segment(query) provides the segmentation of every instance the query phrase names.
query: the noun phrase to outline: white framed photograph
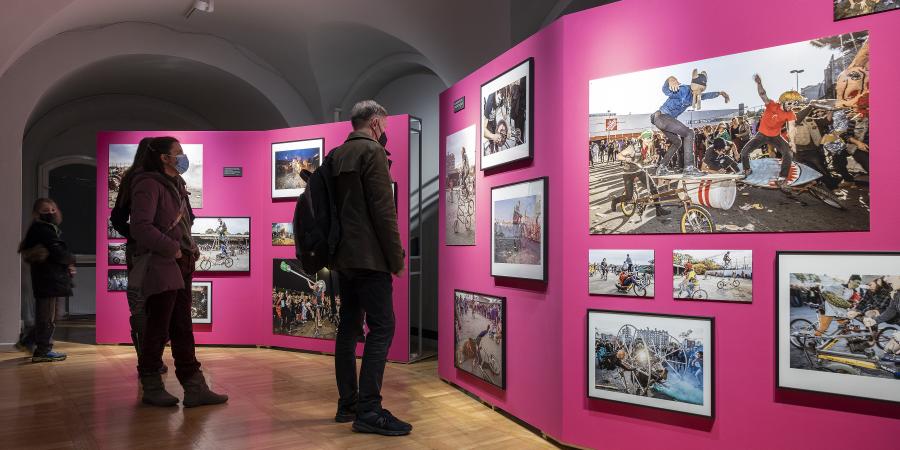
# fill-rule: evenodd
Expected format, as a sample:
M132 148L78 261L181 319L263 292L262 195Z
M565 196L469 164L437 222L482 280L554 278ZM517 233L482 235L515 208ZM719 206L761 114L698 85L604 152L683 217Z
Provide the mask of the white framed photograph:
M108 208L114 208L123 175L131 167L139 144L109 144L108 176ZM197 209L202 208L203 202L203 144L180 144L190 163L188 171L181 175L186 184L186 188L189 194L189 200L191 207Z
M492 210L491 263L491 275L496 276L538 280L546 282L548 269L547 262L548 245L547 240L547 213L548 181L547 176L535 179L492 188L491 195Z
M752 250L718 249L720 250L673 250L673 299L683 300L718 301L741 303L751 303L753 295L753 273Z
M306 183L301 176L303 169L313 173L321 164L323 157L324 138L319 138L275 143L271 145L272 174L271 180L272 198L292 198L297 197L305 191Z
M250 272L250 265L251 221L250 217L196 217L190 233L200 249L200 255L195 264L196 270L202 272Z
M708 417L714 417L714 319L710 317L699 317L613 311L590 309L587 318L587 339L588 397L638 405Z
M212 323L211 315L212 315L212 281L193 281L191 288L192 303L191 306L191 313L192 323Z
M865 252L777 252L776 347L776 387L842 395L894 402L900 402L900 313L900 295L896 290L900 285L900 253Z
M481 170L489 169L533 157L533 144L532 140L533 124L534 59L530 58L481 86Z
M648 298L654 297L655 291L655 255L654 250L610 249L590 249L589 254L589 294L596 295L629 296Z
M454 367L470 374L501 389L505 389L506 375L506 342L505 338L506 298L458 290L454 290Z
M444 182L445 190L445 244L453 246L475 246L476 214L475 171L477 154L476 145L476 125L472 125L446 137L445 164L446 169Z

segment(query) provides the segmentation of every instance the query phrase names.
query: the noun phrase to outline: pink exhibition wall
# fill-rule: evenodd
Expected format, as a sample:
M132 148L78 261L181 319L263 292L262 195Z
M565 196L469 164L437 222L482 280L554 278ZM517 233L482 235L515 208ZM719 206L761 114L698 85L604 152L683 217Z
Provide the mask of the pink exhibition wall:
M680 0L626 0L566 16L458 82L441 95L441 156L445 137L479 120L479 86L530 56L535 58L534 160L510 169L477 173L477 247L441 247L439 266L439 376L470 391L564 443L590 448L692 448L774 449L859 447L890 448L900 423L900 405L861 399L775 389L774 263L776 250L900 250L900 240L893 229L900 220L900 180L887 169L900 165L900 154L892 150L893 124L900 116L894 105L900 104L900 11L833 22L831 0L754 1ZM869 30L872 56L871 145L876 149L871 176L871 228L870 232L829 233L678 235L588 235L588 161L583 150L588 134L588 80L861 30ZM715 317L715 417L711 419L587 398L586 363L586 311L591 308ZM490 188L542 175L549 176L549 283L527 283L490 277ZM453 293L454 288L507 297L507 390L496 389L453 367ZM754 250L753 304L677 302L672 299L671 250L737 248ZM589 249L645 248L656 250L656 296L652 299L589 296L585 264ZM453 114L453 100L466 96L466 110ZM441 188L440 212L443 216L444 192Z
M294 199L271 199L271 143L324 137L324 153L343 143L352 128L348 122L333 123L266 131L151 131L103 132L98 134L97 149L98 180L106 180L110 144L134 144L147 136L173 136L183 143L203 144L203 206L194 210L197 217L251 217L250 272L195 273L195 281L213 281L212 324L194 324L195 340L200 344L268 346L333 353L333 340L277 335L272 334L272 260L276 258L294 258L294 247L276 247L271 244L271 223L293 220ZM98 343L130 343L129 315L125 292L106 292L107 269L125 266L108 266L106 242L125 242L121 239L107 239L105 224L109 215L106 185L98 182L97 203L97 279L97 322L96 337ZM398 215L403 246L407 248L409 199L409 116L398 115L388 117L389 149L393 163L390 173L398 186ZM394 278L394 305L397 329L388 357L392 361L408 362L409 337L408 328L408 276ZM223 178L223 167L243 167L243 177ZM361 354L362 344L356 351Z

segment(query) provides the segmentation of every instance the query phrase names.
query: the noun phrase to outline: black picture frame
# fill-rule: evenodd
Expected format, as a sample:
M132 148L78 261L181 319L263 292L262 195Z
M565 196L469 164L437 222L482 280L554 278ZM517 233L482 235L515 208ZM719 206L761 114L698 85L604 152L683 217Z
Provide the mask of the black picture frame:
M841 397L863 399L896 404L900 404L900 400L885 399L872 396L848 394L847 391L807 388L783 384L787 374L782 374L781 359L781 348L785 346L790 350L791 342L782 343L780 331L784 325L790 326L791 318L788 312L787 323L783 323L780 307L782 306L781 285L782 256L812 256L816 257L829 256L886 256L900 258L900 252L870 251L824 251L802 250L778 250L775 255L774 311L774 340L775 349L774 353L775 387L779 389L837 396ZM861 376L834 372L829 375L850 377L846 381L859 381L866 378ZM792 369L789 362L787 370L808 370L812 373L819 373L819 371L808 369ZM790 308L790 283L788 289L788 308ZM900 387L900 380L890 380L897 384L894 388ZM841 387L846 388L850 384L842 382ZM854 273L860 270L855 268Z
M226 267L222 264L216 264L211 260L208 268L203 268L207 266L201 261L204 261L203 249L201 247L201 257L195 262L196 266L195 271L199 273L251 273L252 249L252 218L248 216L199 216L195 218L194 226L196 223L197 219L246 219L249 232L247 239L247 266L246 270L226 270L229 268L221 269L216 268L221 266ZM192 229L192 237L198 236Z
M492 295L457 289L454 289L454 338L453 336L454 347L453 357L454 361L454 368L471 375L486 383L504 390L506 389L507 371L507 338L508 334L507 329L507 298L505 297ZM456 324L458 320L457 309L456 305L457 299L457 294L466 294L492 298L500 300L501 308L501 315L502 337L501 349L502 353L500 381L499 385L474 373L464 369L460 365L456 354L459 346Z
M127 287L128 271L125 269L107 269L107 292L127 292ZM125 279L125 284L122 289L117 288L113 286L111 282L112 278L117 275L124 275Z
M585 344L588 340L592 340L590 314L613 314L631 316L652 317L672 319L679 319L697 321L706 321L709 325L709 342L704 344L704 371L708 365L709 371L709 389L710 395L709 414L690 412L648 404L644 404L591 395L590 377L590 371L594 369L594 365L588 361L593 361L596 356L595 350L590 346L585 350L589 357L585 361L585 373L586 393L588 398L666 411L711 419L715 418L716 409L715 368L715 316L694 316L657 313L623 311L589 308L585 317ZM635 397L643 398L644 397L635 395Z
M203 319L194 318L192 314L191 318L192 324L212 324L213 320L213 280L192 280L192 292L194 285L203 285L208 287L208 297L207 301L208 305L207 318Z
M549 220L548 216L549 212L549 176L543 176L535 178L492 187L491 190L491 216L490 229L491 245L489 254L491 270L491 275L495 277L513 278L539 281L546 283L548 282L549 267ZM541 244L542 254L541 267L539 276L523 276L510 273L512 272L500 273L496 270L501 267L495 267L495 264L507 264L505 263L494 263L496 235L494 230L495 222L494 212L495 194L499 190L525 184L535 183L540 181L542 184L542 240Z
M535 70L534 57L529 57L480 85L478 105L479 109L477 126L478 146L478 167L481 171L497 169L521 161L533 160L534 154L534 144L533 140L534 134L534 76ZM484 88L494 82L527 64L527 85L526 98L527 102L526 113L526 131L527 135L525 144L526 148L526 154L499 162L494 163L490 162L486 166L483 144L483 127L482 123L484 114Z

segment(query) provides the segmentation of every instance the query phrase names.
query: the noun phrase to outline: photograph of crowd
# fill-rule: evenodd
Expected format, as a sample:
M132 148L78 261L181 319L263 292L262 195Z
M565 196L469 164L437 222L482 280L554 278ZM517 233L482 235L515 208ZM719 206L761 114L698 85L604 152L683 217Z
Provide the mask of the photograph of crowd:
M778 317L779 337L778 348L779 386L896 401L900 401L900 286L900 254L808 253L779 253Z
M122 177L127 169L132 165L138 144L109 144L108 180L108 204L110 208L114 207ZM181 175L185 182L187 191L190 195L189 200L192 208L202 208L203 202L203 144L186 144L182 143L181 145L190 162L188 171Z
M212 323L211 317L212 307L212 281L192 281L191 292L192 299L191 308L191 313L192 323Z
M505 332L506 301L505 297L497 297L457 290L455 294L454 325L454 343L455 353L454 366L502 389L505 388Z
M287 223L272 223L272 246L292 246L295 244L294 239L293 224L289 222Z
M869 229L869 34L862 31L604 78L589 81L589 131L588 152L590 233L595 234L712 233L826 231L864 231Z
M524 159L529 159L533 156L531 135L532 125L533 71L533 59L529 59L481 86L481 171Z
M752 301L753 274L751 250L673 250L673 298L678 299L727 301L748 303Z
M900 9L900 0L834 0L834 20L841 20L877 13Z
M196 270L207 272L250 272L250 217L197 217L191 229L191 233L200 250L200 256L196 263Z
M126 258L125 254L126 242L109 242L108 245L108 265L126 265Z
M475 245L475 161L477 156L476 145L476 126L472 125L447 137L445 161L446 167L445 190L445 241L446 245Z
M107 284L107 291L119 291L123 292L127 291L128 285L128 281L127 270L123 269L108 269Z
M547 181L545 177L538 179L492 188L492 275L519 278L546 280L546 215L547 207L546 203Z
M107 238L110 239L124 239L124 236L117 232L113 226L110 218L107 218Z
M315 274L309 275L303 272L299 261L292 259L273 259L272 309L273 313L273 334L334 340L336 336L341 303L339 278L337 272L324 269Z
M623 402L711 417L713 416L713 318L662 315L596 310L588 310L588 397Z
M323 156L324 138L276 143L272 143L272 198L286 198L297 197L305 191L306 183L300 175L305 170L313 173L321 164Z
M591 249L589 253L589 293L593 295L611 295L645 297L650 298L654 297L654 279L655 269L654 250L603 250Z

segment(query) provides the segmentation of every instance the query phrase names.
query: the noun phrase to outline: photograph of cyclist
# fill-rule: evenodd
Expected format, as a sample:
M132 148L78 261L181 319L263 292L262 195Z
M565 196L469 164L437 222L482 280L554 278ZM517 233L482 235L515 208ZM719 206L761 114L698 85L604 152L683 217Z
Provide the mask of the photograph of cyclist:
M778 290L779 332L779 378L784 386L896 401L900 401L900 312L897 308L900 303L900 254L882 253L861 254L849 253L797 253L778 253L779 280L787 280L787 285L780 281Z
M685 300L699 300L722 301L750 303L752 300L753 276L752 250L673 250L673 298Z
M273 334L334 340L339 321L340 289L337 272L332 272L324 269L313 275L303 274L299 261L287 259L273 259L272 307L273 315Z
M650 298L654 297L654 250L597 250L591 249L589 253L589 293L593 295L611 295L645 297Z
M477 155L476 132L476 127L473 125L446 137L445 154L446 176L444 182L445 194L445 245L475 245L476 218L475 213L476 198L475 191L475 160Z
M589 227L590 234L741 233L748 232L865 231L870 227L869 140L870 109L869 32L860 31L589 80L588 87L588 156L582 160L588 173ZM615 158L601 157L611 150Z
M200 256L196 263L196 270L206 272L246 272L250 270L250 218L244 217L197 217L191 229L191 233L200 250Z
M505 339L504 332L506 298L456 290L454 305L454 345L455 351L454 366L500 388L505 388Z
M480 120L481 142L481 170L532 157L531 142L531 89L533 65L531 58L481 86L481 116Z

